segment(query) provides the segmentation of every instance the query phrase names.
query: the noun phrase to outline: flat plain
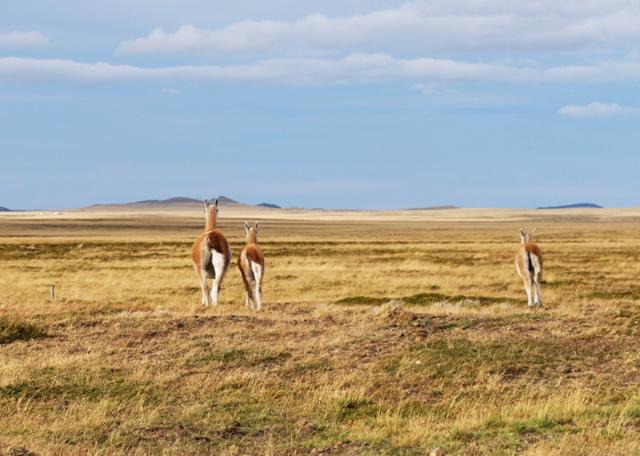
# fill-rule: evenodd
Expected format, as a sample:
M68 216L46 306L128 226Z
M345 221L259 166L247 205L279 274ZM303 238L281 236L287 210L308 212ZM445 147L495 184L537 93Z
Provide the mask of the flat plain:
M261 225L259 237L267 261L263 312L246 311L235 258L224 281L219 308L202 309L198 284L190 260L190 245L204 224L197 211L10 213L0 217L0 454L15 454L19 446L41 455L166 455L205 454L242 455L373 454L423 455L438 447L447 455L640 455L640 210L519 211L515 210L466 210L371 212L273 211L227 210L221 208L221 226L236 255L244 243L242 219L257 217ZM520 225L535 226L545 262L544 309L530 311L513 263ZM49 285L56 285L56 301L49 296Z

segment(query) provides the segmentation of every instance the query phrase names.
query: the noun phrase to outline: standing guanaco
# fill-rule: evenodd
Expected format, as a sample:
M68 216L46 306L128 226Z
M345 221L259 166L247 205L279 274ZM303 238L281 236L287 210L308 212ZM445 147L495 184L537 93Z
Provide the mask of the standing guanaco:
M193 244L192 253L192 257L196 274L199 279L202 290L202 303L204 307L208 307L212 301L214 306L218 306L218 297L221 283L231 261L231 251L228 242L220 230L216 229L216 225L218 210L218 199L211 205L205 198L204 203L206 218L206 223L204 232L199 235ZM210 290L208 286L208 279L212 279L212 285Z
M239 254L238 264L242 277L245 289L245 304L247 308L252 308L260 311L262 307L262 285L265 267L264 257L257 240L258 226L257 221L252 227L245 221L244 225L246 233L246 245Z
M532 237L535 232L535 228L528 234L523 227L520 230L521 245L515 259L516 271L523 281L528 300L528 307L542 306L541 286L543 269L543 263L542 254L539 246L531 241Z

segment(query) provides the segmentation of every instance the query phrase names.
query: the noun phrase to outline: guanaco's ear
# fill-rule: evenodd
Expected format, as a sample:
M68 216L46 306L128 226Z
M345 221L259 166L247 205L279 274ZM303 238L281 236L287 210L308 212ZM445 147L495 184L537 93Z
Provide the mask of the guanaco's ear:
M219 200L217 199L216 199L214 204L216 208L217 208Z
M257 220L254 224L254 230L257 235L258 232L258 224Z
M248 234L250 227L250 226L246 220L244 223L245 232L246 231Z
M209 205L209 203L207 199L204 199L203 201L204 205L204 209L205 213L207 213Z
M521 227L520 230L520 238L522 243L525 243L527 240L527 235L525 230L524 227Z

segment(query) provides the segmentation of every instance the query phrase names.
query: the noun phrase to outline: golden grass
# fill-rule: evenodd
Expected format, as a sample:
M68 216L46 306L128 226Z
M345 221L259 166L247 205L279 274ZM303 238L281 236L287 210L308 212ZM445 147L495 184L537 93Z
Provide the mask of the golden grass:
M448 455L628 455L640 453L640 354L638 340L640 333L640 234L637 211L561 213L475 210L466 212L385 213L376 221L374 213L333 213L327 221L315 212L261 219L261 242L267 262L263 313L244 310L241 280L234 262L224 282L218 309L201 309L199 288L190 263L190 245L203 223L194 213L114 214L12 214L0 220L0 454L18 445L40 454L68 455L147 454L384 454L419 455L439 446ZM544 310L530 311L513 265L520 223L536 223L545 259ZM240 213L221 211L222 225L236 255L244 241ZM58 300L49 301L49 284L57 285Z

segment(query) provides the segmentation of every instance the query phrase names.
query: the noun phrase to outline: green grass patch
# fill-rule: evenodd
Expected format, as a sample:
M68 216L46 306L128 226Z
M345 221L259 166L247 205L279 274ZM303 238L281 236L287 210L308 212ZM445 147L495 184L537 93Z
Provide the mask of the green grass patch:
M518 303L522 301L516 299L503 297L485 296L461 295L447 295L439 293L433 293L422 293L403 298L402 299L407 305L429 305L443 301L456 303L471 302L484 305L503 303Z
M221 351L213 351L195 356L188 360L187 364L192 367L198 367L211 364L221 364L225 367L253 367L271 364L276 364L282 362L291 356L290 352L282 351L265 350L253 351L245 349L230 349Z
M44 337L47 335L44 328L34 324L10 320L5 318L0 318L0 344L7 344L19 340L30 340Z
M228 363L239 361L246 359L249 353L247 350L241 349L233 349L217 352L213 352L205 355L201 357L196 360L201 364L207 364L211 362L215 362Z
M449 433L447 441L443 442L443 447L452 451L464 449L471 445L481 454L518 454L533 441L550 438L557 434L569 432L576 432L577 429L572 419L547 417L539 418L534 418L518 421L511 421L493 417L480 426L471 428L456 428ZM498 448L503 451L496 451Z
M382 304L388 302L390 298L379 297L359 296L352 296L343 298L335 302L335 304L344 305L377 305Z
M434 292L427 292L410 296L397 298L391 297L352 296L336 300L335 304L344 305L379 305L394 300L402 301L408 305L424 306L434 304L440 302L465 303L476 303L480 305L484 305L504 303L510 303L515 304L523 302L517 299L504 297L488 296L458 295L450 295Z
M539 418L516 422L510 425L510 429L515 432L522 435L527 434L536 434L543 435L557 431L566 431L573 427L573 420L569 419L554 419L547 417Z
M89 370L77 368L65 369L43 368L31 374L28 380L17 382L0 388L0 398L25 398L45 401L57 399L97 401L104 398L116 398L120 400L131 399L135 397L144 397L155 402L158 395L157 387L148 383L141 383L128 379L124 373L119 370L104 368L93 370Z
M348 398L337 401L336 408L336 414L335 419L339 422L351 421L353 420L366 418L375 416L379 411L380 407L375 405L371 400L359 398Z
M627 415L634 420L635 424L640 425L640 406L636 406L627 411Z
M463 338L433 340L410 349L387 364L387 371L397 375L425 375L435 380L442 380L446 382L472 382L480 372L502 375L505 380L526 377L537 379L554 372L559 373L581 359L583 355L568 345L540 339L522 339L490 341L486 342L474 341Z

